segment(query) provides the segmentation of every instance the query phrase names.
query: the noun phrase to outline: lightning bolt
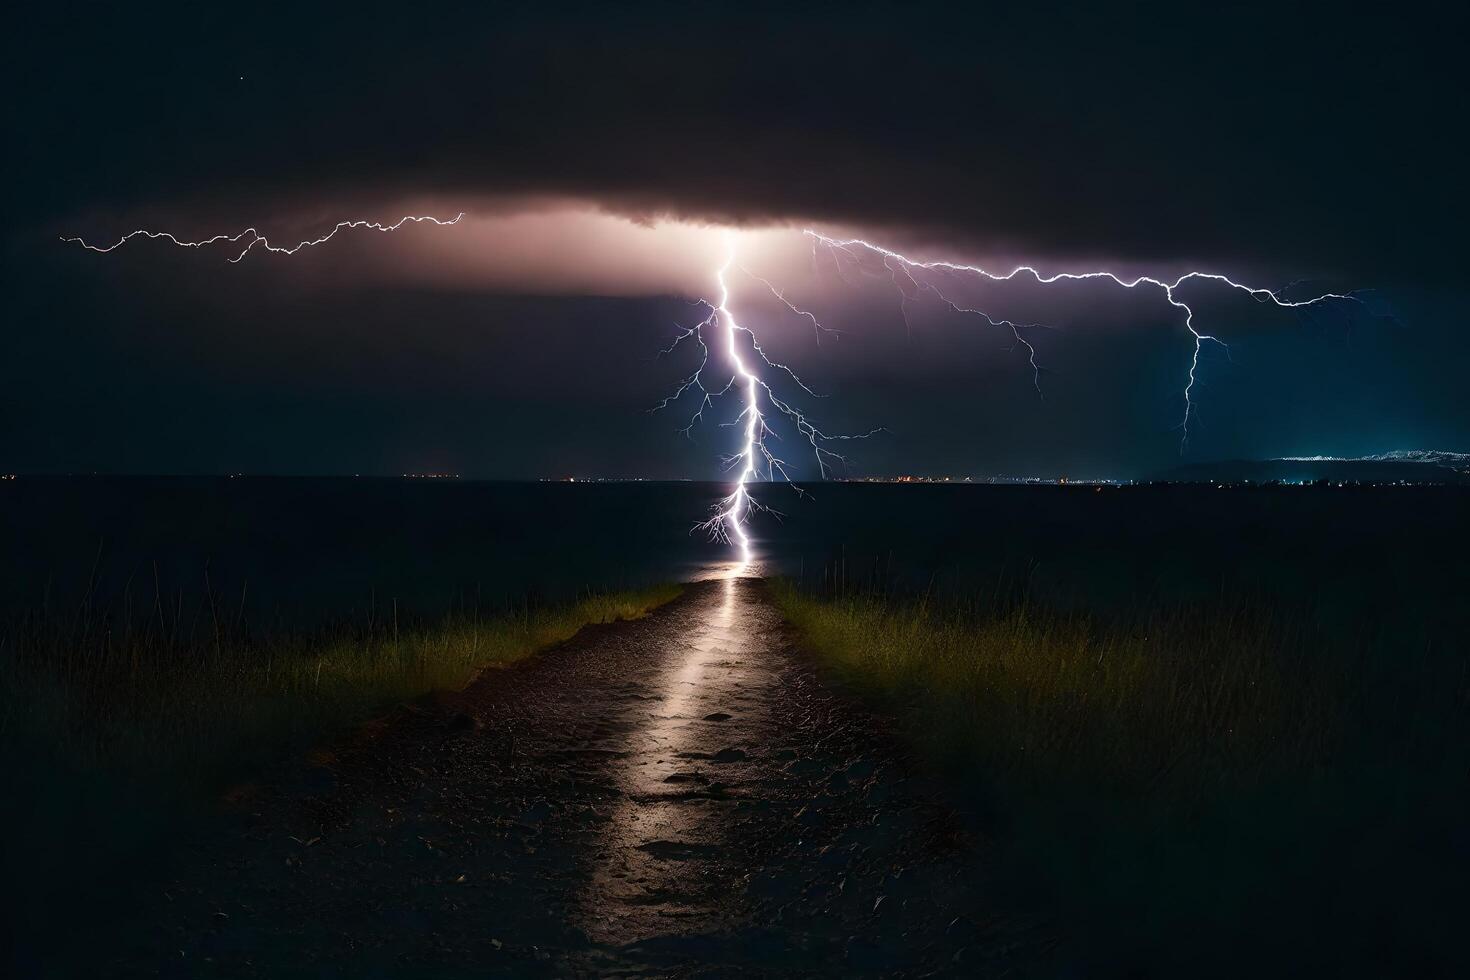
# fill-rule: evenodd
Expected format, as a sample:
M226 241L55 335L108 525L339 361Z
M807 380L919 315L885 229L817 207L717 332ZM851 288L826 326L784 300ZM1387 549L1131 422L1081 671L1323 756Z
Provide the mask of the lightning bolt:
M716 506L714 515L701 526L713 535L729 540L733 536L741 551L742 561L747 562L751 559L750 541L744 525L755 505L746 484L758 475L756 450L765 451L765 437L768 431L764 417L759 409L760 381L746 366L740 355L737 339L741 328L734 314L729 308L729 289L726 276L734 259L733 241L728 244L727 260L716 275L720 293L719 302L710 316L724 324L729 358L733 367L732 384L744 385L745 406L737 420L744 422L743 448L731 461L732 468L738 468L734 491ZM779 464L767 453L773 467Z
M925 273L969 274L994 282L1008 282L1019 276L1029 276L1042 286L1063 281L1107 280L1123 288L1154 287L1161 291L1166 303L1184 312L1183 324L1193 338L1193 350L1183 391L1184 413L1178 428L1181 432L1180 453L1187 451L1191 421L1197 413L1194 398L1201 352L1206 344L1217 345L1229 354L1229 346L1217 336L1199 331L1194 324L1194 309L1177 295L1181 285L1194 280L1215 282L1249 295L1257 301L1286 309L1300 309L1335 301L1363 304L1363 299L1351 293L1324 293L1305 300L1287 300L1277 291L1243 283L1219 273L1192 270L1171 281L1144 275L1129 280L1108 271L1044 274L1032 265L1020 265L1003 274L982 267L946 261L921 261L864 239L836 239L807 228L803 232L812 239L814 252L819 244L829 250L839 275L848 282L836 254L842 253L858 263L861 249L880 257L902 297L900 305L907 328L908 321L906 304L912 297L897 278L900 268L913 291L928 290L955 312L978 315L993 326L1009 328L1017 344L1027 351L1035 386L1040 396L1042 368L1038 364L1035 347L1023 336L1022 330L1043 326L995 319L981 311L956 304L927 276L922 280L916 277Z
M788 379L804 395L819 397L790 366L770 358L752 329L741 322L731 308L730 276L736 268L736 233L726 231L726 261L715 273L718 301L699 300L710 312L699 324L681 330L671 345L658 353L669 355L687 340L697 344L701 352L700 364L653 411L669 408L691 391L699 393L699 406L681 431L688 437L717 397L738 391L744 406L731 425L742 428L741 449L723 460L726 469L735 472L735 489L712 508L712 516L695 526L715 539L739 547L743 563L751 559L751 542L746 527L754 513L765 512L781 516L752 497L749 484L761 480L791 482L787 461L776 454L768 440L780 438L768 422L772 414L784 417L807 442L822 480L831 477L834 465L845 465L846 458L828 447L832 441L867 438L883 430L877 429L857 435L829 434L820 429L790 398L784 398L756 370L762 367ZM217 245L241 246L228 262L237 264L254 250L288 256L328 242L345 230L396 231L409 224L427 223L442 227L456 225L464 216L463 211L451 219L409 215L389 224L362 219L340 221L323 235L291 245L277 245L253 226L233 234L221 234L197 240L184 240L170 232L136 229L108 245L91 244L82 238L62 236L61 240L98 253L109 253L137 238L166 241L178 247L201 249ZM706 331L720 333L732 373L727 385L713 392L704 383L711 359ZM823 325L814 314L793 304L775 284L739 266L741 272L765 286L788 311L811 322L819 346L823 336L839 333Z
M741 429L740 449L722 458L726 470L735 473L734 489L711 508L711 517L694 526L715 540L738 547L744 564L752 559L751 539L746 529L754 513L780 514L754 499L751 484L783 480L804 493L791 479L787 461L775 453L768 440L781 438L770 423L779 416L805 440L822 481L848 460L830 447L834 442L866 439L885 431L882 427L856 434L828 433L817 426L792 397L783 397L763 375L764 369L794 385L799 395L820 398L788 365L770 358L752 328L741 321L732 308L731 275L736 270L765 287L788 312L811 323L818 346L824 336L840 336L808 310L794 304L779 286L738 264L736 232L726 230L724 263L714 272L717 300L694 300L709 311L698 323L681 329L659 356L671 354L688 341L700 350L699 365L650 411L666 410L694 391L699 405L680 432L689 436L718 398L735 392L743 403L735 420L721 424ZM1023 264L1003 274L963 263L918 260L861 238L839 239L806 228L812 243L813 270L819 269L818 252L824 249L838 278L852 286L842 260L862 273L864 253L878 257L900 299L900 311L909 330L908 303L930 293L955 313L978 317L991 326L1010 331L1014 349L1025 349L1038 397L1044 397L1041 381L1044 370L1026 333L1047 326L999 318L950 298L939 278L968 275L999 283L1027 275L1043 286L1063 281L1107 280L1128 290L1145 287L1158 289L1169 305L1183 312L1183 324L1195 342L1183 390L1180 452L1187 450L1201 352L1207 343L1230 349L1220 337L1196 329L1195 312L1177 293L1185 283L1197 280L1218 283L1280 308L1300 309L1334 301L1364 304L1354 293L1324 293L1306 300L1287 300L1280 291L1248 285L1219 273L1192 270L1171 281L1142 274L1130 280L1108 271L1045 273ZM127 233L110 245L93 245L79 237L61 237L61 241L106 254L139 237L165 240L176 246L200 249L219 244L242 246L229 263L239 263L254 249L289 256L330 241L344 230L396 231L413 222L452 227L464 217L463 211L451 219L409 215L389 224L361 219L342 221L322 236L289 245L275 245L255 227L193 241L180 239L171 233L140 229ZM707 334L716 335L730 366L730 379L715 391L705 384L712 358Z
M816 343L820 347L822 335L840 336L841 330L825 326L814 314L807 310L796 306L792 301L788 299L784 291L767 279L756 274L741 266L741 271L747 276L763 284L774 297L792 313L810 322L813 328Z
M688 436L717 398L734 391L742 397L742 409L730 425L742 428L741 449L723 459L726 470L735 473L734 489L713 506L710 517L693 528L739 549L743 565L752 559L751 541L746 528L753 514L764 511L780 519L780 513L759 502L749 491L753 482L784 480L800 494L805 492L791 480L787 462L773 451L768 440L778 438L766 409L786 419L807 442L822 480L830 478L834 465L846 465L846 458L829 447L830 442L867 439L885 430L879 427L860 434L836 434L824 432L788 398L784 398L756 372L762 366L788 379L804 395L819 397L790 366L769 357L752 328L741 322L732 308L729 278L734 268L762 284L792 313L811 322L819 345L822 334L838 334L825 326L813 314L794 305L775 284L737 265L736 233L725 232L725 260L715 273L717 301L704 301L710 312L701 322L682 330L659 355L670 354L687 340L699 345L701 360L693 372L682 379L673 392L650 410L655 412L670 407L690 391L699 393L698 405L687 425L678 431ZM730 381L714 392L705 385L704 375L710 364L710 350L704 332L713 331L721 335L731 370ZM751 357L742 354L742 337Z
M352 220L339 222L327 233L315 239L301 241L292 246L275 246L253 226L233 235L222 234L195 241L181 240L171 233L139 229L129 232L110 245L102 246L90 244L80 237L61 237L62 242L80 244L83 248L100 253L108 253L123 246L136 237L165 240L177 246L196 249L222 243L237 245L244 241L245 245L235 257L228 260L231 264L240 262L249 252L258 247L268 252L290 256L304 249L324 244L345 229L366 229L382 232L393 232L410 223L430 223L440 226L453 226L465 216L462 211L452 219L441 219L430 216L406 216L391 224L386 224L365 220Z

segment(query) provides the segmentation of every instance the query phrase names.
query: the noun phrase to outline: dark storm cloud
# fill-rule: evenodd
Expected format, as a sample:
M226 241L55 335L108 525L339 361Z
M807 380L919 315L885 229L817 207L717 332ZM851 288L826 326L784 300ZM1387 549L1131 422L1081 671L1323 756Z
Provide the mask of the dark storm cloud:
M654 358L699 311L681 296L707 295L720 237L694 227L637 228L590 212L848 227L926 254L1166 275L1203 263L1265 285L1388 287L1366 303L1284 313L1203 282L1186 288L1203 327L1232 345L1202 350L1188 459L1379 452L1415 448L1470 450L1460 238L1466 212L1455 133L1464 93L1453 24L1407 4L1370 14L1300 4L1070 8L1028 4L481 4L420 10L406 4L105 5L52 3L14 13L5 38L8 227L0 269L7 304L0 369L0 471L392 473L428 470L511 478L562 474L718 478L730 430L710 424L681 439L686 414L646 414L698 357L694 347ZM829 431L888 430L852 448L856 473L1142 475L1176 464L1193 340L1159 293L1110 285L944 282L954 297L1032 323L1044 400L1016 338L922 296L904 305L880 262L843 280L788 234L778 250L749 235L741 259L843 330L841 342L814 347L811 329L749 278L732 283L738 303L776 359L793 364L825 396L808 406ZM261 255L231 266L222 255L141 242L106 257L55 241L56 233L106 239L141 225L205 235L257 224L286 241L318 234L343 217L454 212L472 212L461 226L350 236L287 260Z
M898 241L923 240L1021 257L1215 261L1283 276L1330 275L1360 283L1443 276L1455 258L1465 206L1446 122L1458 112L1460 72L1448 49L1454 33L1432 13L1399 5L1380 14L1347 16L1334 6L1118 6L751 4L466 6L425 12L405 4L136 6L50 5L23 13L9 111L24 193L18 216L26 225L172 206L228 216L380 202L402 195L575 194L636 214L670 213L754 222L789 217L887 227Z

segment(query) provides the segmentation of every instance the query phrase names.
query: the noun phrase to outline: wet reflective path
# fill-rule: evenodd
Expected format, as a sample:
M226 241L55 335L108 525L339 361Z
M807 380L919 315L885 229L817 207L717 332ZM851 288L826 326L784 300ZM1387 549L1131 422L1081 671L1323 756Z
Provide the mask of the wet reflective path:
M769 606L758 598L753 580L730 578L721 581L698 606L695 619L669 657L634 674L619 690L628 727L614 769L622 794L602 832L582 907L589 935L602 942L621 943L659 933L670 918L688 923L724 912L739 881L728 874L739 862L733 832L744 808L739 803L758 790L764 766L754 760L767 755L777 739L770 708L779 695L780 676L769 654L774 629Z
M233 805L219 827L197 836L171 866L140 886L139 912L77 975L232 977L727 975L1047 975L1048 931L1002 910L987 880L984 846L910 764L879 718L825 683L799 651L759 579L729 576L690 585L682 596L643 620L599 626L513 667L488 672L466 690L404 706L304 767L296 763Z

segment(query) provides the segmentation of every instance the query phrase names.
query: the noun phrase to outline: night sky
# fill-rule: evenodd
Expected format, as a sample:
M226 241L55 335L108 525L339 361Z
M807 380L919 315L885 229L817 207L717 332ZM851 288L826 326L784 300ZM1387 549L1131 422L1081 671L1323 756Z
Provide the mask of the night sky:
M838 277L799 235L804 226L855 234L928 258L1168 275L1205 267L1298 297L1364 288L1364 302L1285 312L1202 287L1195 325L1232 345L1203 351L1187 461L1425 448L1470 451L1464 283L1463 60L1449 15L1400 3L1366 16L1331 5L1070 7L1039 4L638 4L435 5L105 5L56 3L13 13L6 50L9 219L4 235L5 353L0 381L0 469L7 472L459 474L488 477L596 476L713 477L731 440L729 403L687 440L677 433L695 406L646 414L692 367L689 347L656 359L710 292L700 249L679 245L680 227L787 228L782 246L752 254L748 266L844 335L822 343L749 275L732 279L735 304L768 349L825 397L804 404L830 431L888 430L850 448L851 472L1138 476L1176 465L1192 338L1163 299L1102 284L952 286L996 315L1047 325L1033 332L1044 398L1012 336L923 298L905 305L881 269ZM108 242L139 226L199 237L255 226L286 241L320 234L341 219L465 213L463 226L348 236L290 258L134 243L105 257L58 241L61 234Z

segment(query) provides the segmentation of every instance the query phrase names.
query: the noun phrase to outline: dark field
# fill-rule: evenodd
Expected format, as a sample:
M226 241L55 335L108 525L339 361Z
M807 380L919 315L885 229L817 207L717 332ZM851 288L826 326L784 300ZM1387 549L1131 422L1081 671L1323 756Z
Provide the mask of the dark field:
M27 478L0 483L0 611L46 610L63 616L84 602L120 610L125 598L150 609L159 596L190 613L214 598L254 629L296 628L385 616L396 599L401 615L436 616L464 607L496 608L695 576L728 560L730 552L687 533L721 491L710 484L518 484L361 479ZM804 499L782 485L757 494L787 517L780 524L767 518L754 529L764 570L816 585L823 580L966 598L1003 590L1055 609L1128 610L1138 605L1258 595L1283 606L1312 609L1327 628L1374 618L1411 637L1453 637L1461 625L1458 600L1469 583L1470 495L1456 488L1281 488L989 486L823 484Z
M1457 937L1470 854L1470 683L1467 672L1470 494L1453 488L952 486L832 484L810 487L810 500L772 486L761 497L788 517L756 526L761 573L776 578L773 596L828 674L898 721L982 832L998 841L1005 894L1052 919L1067 938L1066 969L1084 975L1452 973L1466 964ZM5 831L8 872L35 900L16 928L50 942L143 880L177 828L199 828L218 792L391 703L433 687L458 686L482 663L516 658L587 623L636 614L673 594L655 586L720 569L728 552L685 533L720 490L703 484L516 484L334 479L21 479L0 484L0 574L6 708L3 750L11 800ZM266 700L276 712L176 765L145 765L162 719L230 717L237 701L260 702L262 657L292 678ZM108 707L136 693L136 721Z

